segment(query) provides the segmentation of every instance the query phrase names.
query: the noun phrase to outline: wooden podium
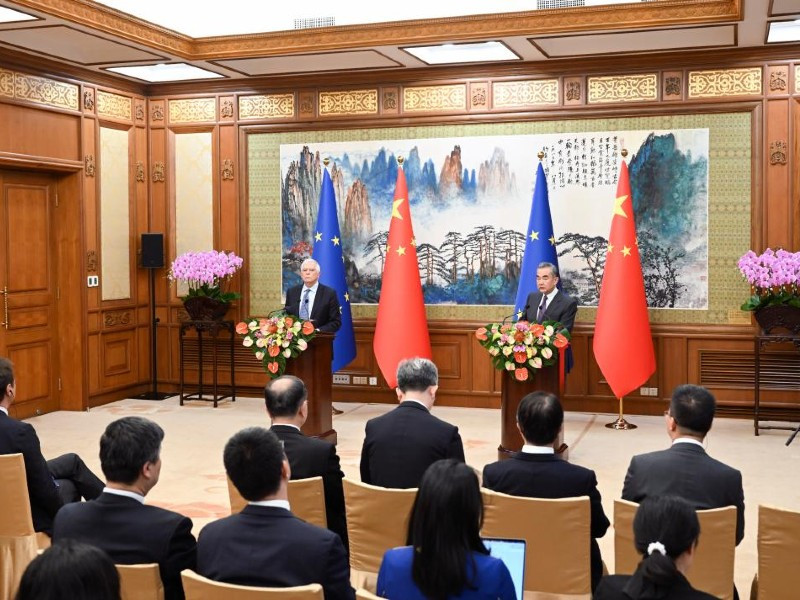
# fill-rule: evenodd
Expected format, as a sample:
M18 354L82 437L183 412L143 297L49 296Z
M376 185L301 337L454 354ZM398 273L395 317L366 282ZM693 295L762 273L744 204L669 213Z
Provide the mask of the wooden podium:
M512 372L504 370L501 377L501 443L498 449L498 459L503 460L510 457L512 453L520 451L523 444L523 439L517 427L516 416L519 404L522 398L528 394L537 391L543 391L552 393L561 398L560 371L564 362L559 360L555 365L539 369L535 376L529 376L528 380L521 382L516 380ZM563 436L560 436L557 454L563 458L567 458L566 448L563 444Z
M316 336L310 341L306 350L298 356L288 361L285 374L293 375L299 378L305 383L308 393L308 419L301 429L305 435L321 438L336 444L338 435L332 426L332 374L331 370L332 352L332 346L335 334L324 332L318 332Z

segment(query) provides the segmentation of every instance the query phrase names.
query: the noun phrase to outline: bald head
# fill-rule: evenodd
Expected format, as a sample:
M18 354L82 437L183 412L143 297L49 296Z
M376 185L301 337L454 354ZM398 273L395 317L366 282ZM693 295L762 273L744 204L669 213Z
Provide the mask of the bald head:
M267 411L272 418L293 418L297 416L307 398L307 390L302 380L290 375L284 375L273 380L266 385L264 392Z

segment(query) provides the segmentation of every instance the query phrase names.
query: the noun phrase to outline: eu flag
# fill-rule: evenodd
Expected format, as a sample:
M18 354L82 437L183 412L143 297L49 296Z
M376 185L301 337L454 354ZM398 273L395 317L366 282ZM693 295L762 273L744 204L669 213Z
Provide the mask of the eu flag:
M540 160L537 171L528 228L526 232L526 242L515 306L515 319L523 318L528 294L537 290L536 277L538 265L542 262L548 262L558 267L558 260L551 216L546 178L543 167Z
M334 188L328 171L324 168L322 187L319 204L317 224L314 234L313 258L320 264L320 283L329 286L336 291L341 310L341 327L336 333L333 346L332 372L336 372L349 364L356 357L356 350L350 300L346 281L340 229L338 221Z

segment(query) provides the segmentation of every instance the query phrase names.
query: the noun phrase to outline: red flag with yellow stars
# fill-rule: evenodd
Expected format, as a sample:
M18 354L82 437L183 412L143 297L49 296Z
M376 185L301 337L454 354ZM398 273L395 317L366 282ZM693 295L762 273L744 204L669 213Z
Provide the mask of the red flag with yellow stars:
M398 172L388 236L373 346L375 355L381 372L391 388L396 387L396 368L402 360L415 357L432 358L431 349L423 295L417 260L416 243L413 232L405 175L401 167Z
M621 166L597 313L593 346L594 354L601 371L616 397L621 398L646 382L655 370L655 358L634 218L627 163L623 159Z

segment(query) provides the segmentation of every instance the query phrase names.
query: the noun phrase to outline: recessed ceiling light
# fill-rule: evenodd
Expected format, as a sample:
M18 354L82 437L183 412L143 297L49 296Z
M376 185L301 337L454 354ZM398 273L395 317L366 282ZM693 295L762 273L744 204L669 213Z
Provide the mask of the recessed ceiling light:
M141 66L113 67L106 69L110 71L149 82L166 82L205 79L219 78L223 77L223 75L184 63L170 63L168 64L161 64Z
M5 7L0 7L0 23L9 23L22 21L37 20L37 17Z
M453 44L447 44L432 46L405 47L402 49L428 64L444 64L499 61L517 60L521 59L502 43L495 41L488 42Z
M770 22L769 32L767 40L768 43L791 42L800 41L800 19L792 21L774 22Z

